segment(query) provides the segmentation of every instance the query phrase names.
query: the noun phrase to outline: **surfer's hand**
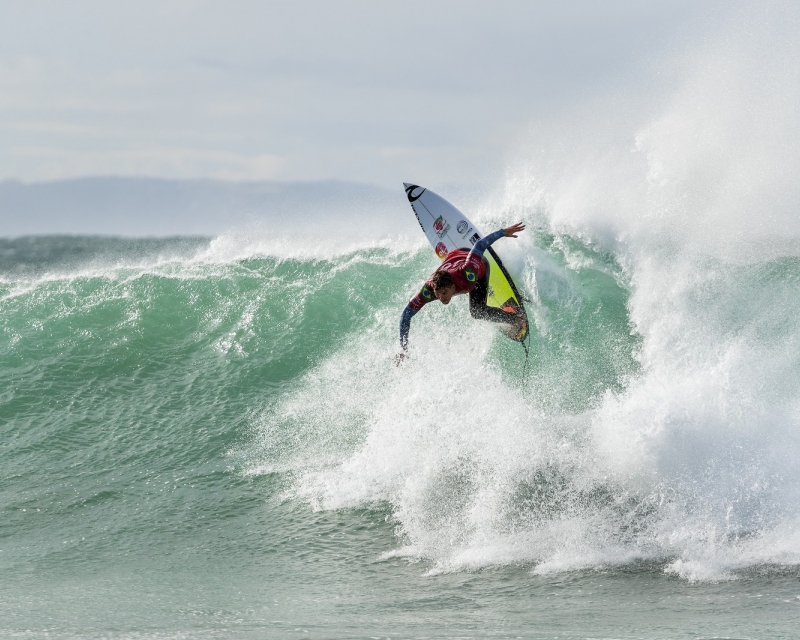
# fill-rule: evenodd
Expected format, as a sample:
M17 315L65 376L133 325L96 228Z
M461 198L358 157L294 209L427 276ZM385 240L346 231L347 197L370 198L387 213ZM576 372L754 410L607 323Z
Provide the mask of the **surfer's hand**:
M404 352L399 352L394 358L394 362L395 366L399 366L403 361L406 357L406 353Z
M516 234L526 229L524 223L520 222L513 225L509 227L504 229L505 236L515 238L518 236Z

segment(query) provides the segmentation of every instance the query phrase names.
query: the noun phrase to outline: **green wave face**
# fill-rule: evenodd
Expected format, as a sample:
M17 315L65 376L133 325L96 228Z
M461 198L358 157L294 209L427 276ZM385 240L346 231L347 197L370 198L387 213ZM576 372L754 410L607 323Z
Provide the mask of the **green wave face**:
M774 441L791 453L797 442L784 430L795 395L799 264L791 257L717 271L670 300L685 332L680 340L643 312L635 272L623 268L614 253L567 236L538 229L513 277L529 302L533 341L526 374L524 352L487 323L470 320L465 301L429 306L413 320L410 358L395 367L400 311L438 262L427 250L356 249L322 257L220 256L208 239L140 240L45 238L0 241L0 534L4 630L89 636L115 629L233 634L267 627L273 606L282 613L275 631L292 637L291 620L339 620L331 592L351 601L345 617L357 611L355 592L375 591L388 604L396 587L405 593L458 590L459 570L510 564L543 573L635 561L659 572L703 542L717 554L763 556L739 541L772 535L794 517L793 494L766 477L793 477L795 462L774 463ZM774 382L757 405L736 405L748 370ZM482 597L501 616L501 574L484 577ZM663 377L680 361L686 377L701 376L711 387L694 399L680 376ZM701 348L724 357L706 371L691 367ZM402 623L421 632L435 622L424 616ZM710 538L684 532L729 523ZM51 603L44 618L31 593ZM756 427L771 429L771 443L758 439ZM442 576L436 585L422 575L426 570ZM358 621L340 628L366 633ZM781 369L769 368L782 348ZM313 613L292 617L295 605ZM395 562L407 556L424 564Z

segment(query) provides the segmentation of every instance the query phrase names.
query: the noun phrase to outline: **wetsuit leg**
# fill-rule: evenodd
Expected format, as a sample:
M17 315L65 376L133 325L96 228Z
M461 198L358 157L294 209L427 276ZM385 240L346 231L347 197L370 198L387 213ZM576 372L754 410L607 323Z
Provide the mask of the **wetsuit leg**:
M516 313L510 313L495 307L489 307L487 304L489 273L489 265L487 260L483 258L486 268L484 276L469 294L469 304L470 312L473 318L486 320L494 322L511 324L514 323L517 317Z

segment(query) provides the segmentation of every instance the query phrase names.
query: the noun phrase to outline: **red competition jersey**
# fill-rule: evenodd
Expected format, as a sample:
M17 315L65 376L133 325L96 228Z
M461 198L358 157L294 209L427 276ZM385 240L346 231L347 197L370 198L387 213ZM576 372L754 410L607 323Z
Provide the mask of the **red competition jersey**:
M441 265L436 271L447 271L450 275L455 286L455 295L464 294L473 290L485 273L485 265L482 258L479 254L463 250L454 250L449 253ZM432 275L425 283L420 291L409 302L409 306L416 311L420 310L424 305L436 299L431 282Z

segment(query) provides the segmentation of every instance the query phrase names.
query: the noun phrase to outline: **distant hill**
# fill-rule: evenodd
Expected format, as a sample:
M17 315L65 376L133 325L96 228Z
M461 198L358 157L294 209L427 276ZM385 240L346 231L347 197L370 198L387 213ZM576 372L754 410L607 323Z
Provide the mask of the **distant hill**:
M9 181L0 182L0 236L9 237L48 234L145 236L210 235L253 227L287 230L310 226L318 229L346 219L348 227L370 226L389 232L398 225L404 233L414 228L400 181L396 192L369 185L333 181L304 183L296 182L261 182L239 183L205 180L170 180L151 178L94 177L32 184Z

